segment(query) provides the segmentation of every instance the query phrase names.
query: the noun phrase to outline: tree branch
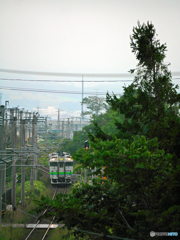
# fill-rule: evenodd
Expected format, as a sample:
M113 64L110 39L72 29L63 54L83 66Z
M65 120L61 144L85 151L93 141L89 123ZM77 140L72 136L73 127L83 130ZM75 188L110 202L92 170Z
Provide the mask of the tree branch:
M122 210L118 210L124 222L130 230L134 231L134 229L130 227L129 223L127 221L123 215L121 211Z

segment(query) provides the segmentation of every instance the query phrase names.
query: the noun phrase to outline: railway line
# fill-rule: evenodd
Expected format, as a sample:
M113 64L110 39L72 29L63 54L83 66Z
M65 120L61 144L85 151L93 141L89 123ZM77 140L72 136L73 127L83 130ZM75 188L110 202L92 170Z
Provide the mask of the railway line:
M31 238L32 236L33 238L33 233L38 226L38 224L43 220L39 219L31 231L25 239L26 240L30 240ZM46 231L43 235L41 239L44 240L46 237L48 233L50 228L51 228L51 224L52 225L55 218L56 217L53 217L47 229L46 230ZM53 200L58 192L58 188L56 188L52 197ZM47 212L48 208L42 213L41 217ZM42 233L41 234L42 236Z
M73 159L70 158L70 154L66 153L67 152L62 152L62 156L57 153L55 153L49 154L49 169L43 166L39 166L39 169L47 175L49 175L51 182L51 186L55 188L52 198L52 200L54 199L59 189L59 192L64 193L64 194L68 192L68 188L72 183L71 177L73 174ZM46 238L50 228L52 228L54 225L55 216L52 218L49 224L44 224L45 220L40 218L48 211L48 207L39 217L39 220L34 224L29 224L25 227L28 228L32 228L25 240L35 239L39 239L43 240ZM34 239L35 232L36 229L36 234L39 235L35 238Z
M40 166L39 169L45 173L49 175L49 169L43 166Z

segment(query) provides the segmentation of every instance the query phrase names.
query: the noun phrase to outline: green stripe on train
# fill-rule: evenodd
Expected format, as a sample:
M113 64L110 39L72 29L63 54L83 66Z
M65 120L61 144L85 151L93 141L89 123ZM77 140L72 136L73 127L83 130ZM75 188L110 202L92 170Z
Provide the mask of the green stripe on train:
M58 173L56 172L50 172L50 175L57 175ZM74 173L72 172L66 172L66 175L70 175ZM59 175L64 175L64 172L60 172L59 171Z

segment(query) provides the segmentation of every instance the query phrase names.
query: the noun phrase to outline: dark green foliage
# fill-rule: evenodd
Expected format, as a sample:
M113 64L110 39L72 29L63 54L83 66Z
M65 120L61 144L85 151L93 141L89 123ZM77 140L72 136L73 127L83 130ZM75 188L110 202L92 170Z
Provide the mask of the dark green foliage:
M165 57L166 45L164 44L161 45L159 40L156 40L155 35L156 37L156 31L153 24L148 22L146 23L148 24L143 24L141 25L139 21L138 23L138 27L134 27L133 30L133 34L130 38L131 40L131 44L130 44L132 51L136 56L137 60L139 61L139 65L141 65L144 67L146 67L151 70L153 69L156 63L161 64Z
M149 231L162 232L176 232L180 231L180 155L180 129L179 106L180 96L176 91L178 87L173 85L171 79L171 75L163 61L165 57L166 45L161 45L159 41L156 37L154 26L148 22L147 24L139 25L134 28L131 38L131 46L132 50L139 62L136 70L131 70L131 72L136 72L136 76L132 84L124 88L124 93L122 97L113 96L107 95L106 100L109 105L106 116L109 118L112 125L112 132L107 128L108 122L105 114L93 117L92 125L87 127L90 145L90 149L79 149L73 156L74 160L78 161L82 167L92 169L96 168L96 173L97 177L92 186L88 184L81 184L79 187L75 186L70 195L59 195L55 201L45 198L38 202L38 210L43 209L46 205L51 207L51 211L59 220L63 220L68 227L75 227L84 230L111 235L145 240L150 239ZM104 166L107 166L104 173L107 178L104 182L99 177ZM114 118L109 116L114 110Z
M129 138L133 135L144 135L150 138L158 137L160 148L173 153L175 149L179 149L180 144L179 139L180 125L178 111L180 96L175 90L179 87L174 85L171 79L171 75L167 68L167 66L162 62L165 56L165 52L166 48L165 45L160 45L160 41L155 39L155 29L153 25L148 23L141 26L139 22L137 27L133 29L133 34L131 37L131 47L136 56L139 61L137 72L134 82L129 86L124 88L124 93L122 97L118 98L115 95L112 97L107 93L107 101L114 110L116 110L125 115L125 119L123 123L116 122L116 125L121 133L121 138Z
M74 134L73 139L64 139L61 145L61 150L72 154L76 152L79 149L84 147L84 142L94 134L98 132L104 136L106 138L112 138L108 135L118 132L117 128L114 123L115 120L121 122L123 122L124 117L121 113L119 116L118 112L108 108L108 110L104 113L99 114L98 116L94 114L93 116L92 114L92 119L90 120L90 124L84 127L82 131L74 132ZM92 134L88 135L88 132Z
M92 148L88 150L82 149L72 156L85 167L93 168L97 166L97 173L99 173L103 166L106 165L105 175L109 178L104 183L99 179L94 180L93 185L83 184L76 186L72 189L72 194L68 195L59 194L55 201L45 198L38 202L39 208L36 210L40 211L49 205L50 208L49 215L55 215L59 221L63 221L68 228L75 227L81 229L98 233L102 233L110 235L142 239L148 239L150 231L178 231L173 229L180 225L179 210L179 206L176 202L176 198L171 193L177 188L178 183L174 181L174 171L171 161L174 155L168 154L159 149L157 139L148 140L144 136L140 137L134 137L134 141L115 139L105 141L100 139L92 144ZM167 225L167 222L170 217L176 220Z
M87 131L81 130L83 131L74 132L74 134L73 139L64 139L61 145L61 151L67 152L71 154L75 153L77 150L84 147L84 142L87 140L88 136L86 132Z

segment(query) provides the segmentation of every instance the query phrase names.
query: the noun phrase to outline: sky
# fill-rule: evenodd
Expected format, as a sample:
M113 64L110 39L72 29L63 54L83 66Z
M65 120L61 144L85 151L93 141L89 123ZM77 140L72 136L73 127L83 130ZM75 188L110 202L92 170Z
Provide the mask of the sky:
M18 107L26 110L33 111L39 107L41 115L46 115L57 118L57 109L62 109L61 117L80 116L82 95L82 78L84 82L84 97L89 96L88 91L92 94L105 97L106 92L119 94L123 94L123 86L131 83L133 76L128 73L129 70L135 68L138 63L130 47L130 36L138 20L142 24L148 21L153 23L161 43L167 43L167 52L165 63L171 63L169 69L172 73L174 83L180 84L180 80L174 78L180 77L180 33L179 29L180 17L179 11L180 7L180 0L174 0L86 0L30 0L0 0L0 87L18 88L15 90L0 89L0 93L2 93L2 105L5 101L9 101L11 107ZM85 82L88 81L98 81L116 80L126 80L126 81L110 83L108 82ZM53 90L55 92L36 92L33 90L48 91ZM30 91L22 91L16 90L24 88L32 90ZM18 81L14 79L31 80L32 81ZM56 82L55 81L65 81L69 80L74 82ZM1 79L13 79L10 81ZM45 82L42 80L50 80Z

